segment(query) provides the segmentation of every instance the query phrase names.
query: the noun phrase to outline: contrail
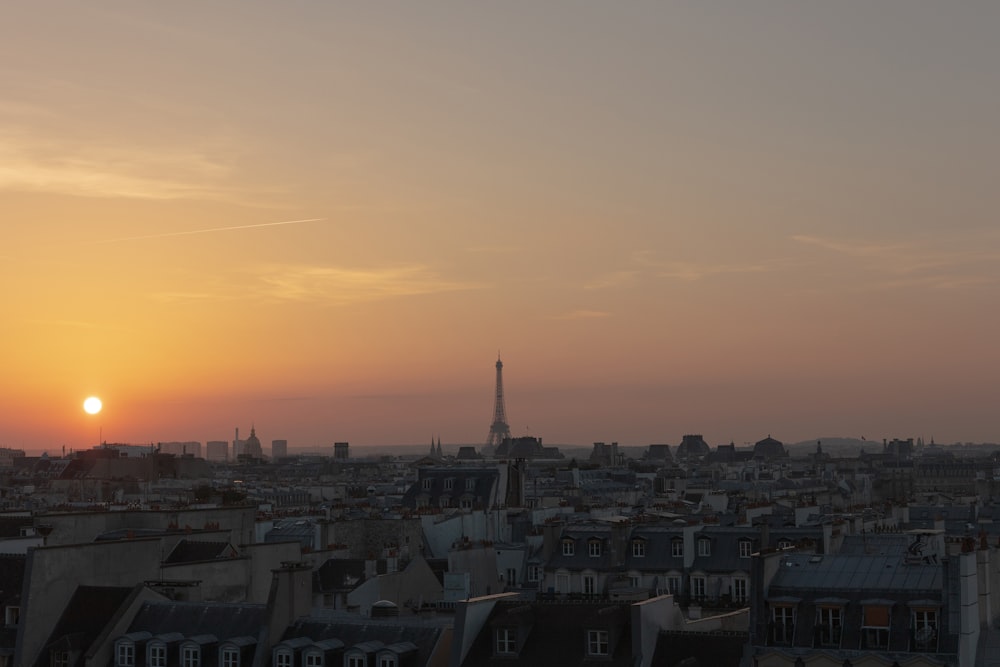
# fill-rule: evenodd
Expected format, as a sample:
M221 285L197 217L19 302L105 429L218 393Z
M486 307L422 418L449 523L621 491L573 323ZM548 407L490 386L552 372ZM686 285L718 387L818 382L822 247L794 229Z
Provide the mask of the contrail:
M200 234L231 231L276 226L306 223L326 220L326 218L314 218L312 219L306 219L274 222L245 225L213 228L183 231L154 234L101 240L93 243L102 244L126 241L151 239Z

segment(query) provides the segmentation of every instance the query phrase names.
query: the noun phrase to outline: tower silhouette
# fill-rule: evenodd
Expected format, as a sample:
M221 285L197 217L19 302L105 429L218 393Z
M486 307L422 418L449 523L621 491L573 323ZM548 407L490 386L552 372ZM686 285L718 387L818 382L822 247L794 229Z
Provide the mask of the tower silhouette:
M495 403L493 419L485 447L490 453L503 442L505 438L510 438L511 434L506 415L505 404L502 380L502 371L503 365L498 351L498 359L496 363L496 386Z

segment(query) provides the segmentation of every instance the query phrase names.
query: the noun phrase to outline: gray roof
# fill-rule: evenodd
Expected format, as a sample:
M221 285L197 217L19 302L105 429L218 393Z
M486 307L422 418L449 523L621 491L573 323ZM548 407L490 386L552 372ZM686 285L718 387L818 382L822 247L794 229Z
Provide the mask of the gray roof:
M943 569L942 565L922 564L904 564L899 555L858 555L854 554L815 556L808 554L788 554L784 558L771 584L771 589L780 588L783 592L793 589L833 591L919 591L930 592L940 596L943 586Z

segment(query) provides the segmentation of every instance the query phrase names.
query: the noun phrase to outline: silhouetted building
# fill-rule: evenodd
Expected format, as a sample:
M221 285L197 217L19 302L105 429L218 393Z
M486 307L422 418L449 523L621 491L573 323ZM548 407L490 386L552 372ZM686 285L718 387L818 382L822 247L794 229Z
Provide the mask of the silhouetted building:
M334 460L347 460L349 457L349 442L334 442Z
M275 440L272 440L271 447L271 456L273 460L287 457L287 440L283 439L279 439Z

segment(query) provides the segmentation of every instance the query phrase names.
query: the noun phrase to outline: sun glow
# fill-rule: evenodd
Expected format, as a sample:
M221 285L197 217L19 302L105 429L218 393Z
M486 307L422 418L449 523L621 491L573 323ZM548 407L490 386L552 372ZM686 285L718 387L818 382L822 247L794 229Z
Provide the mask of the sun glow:
M84 400L83 407L85 412L92 415L99 413L102 408L102 401L97 397L92 396Z

